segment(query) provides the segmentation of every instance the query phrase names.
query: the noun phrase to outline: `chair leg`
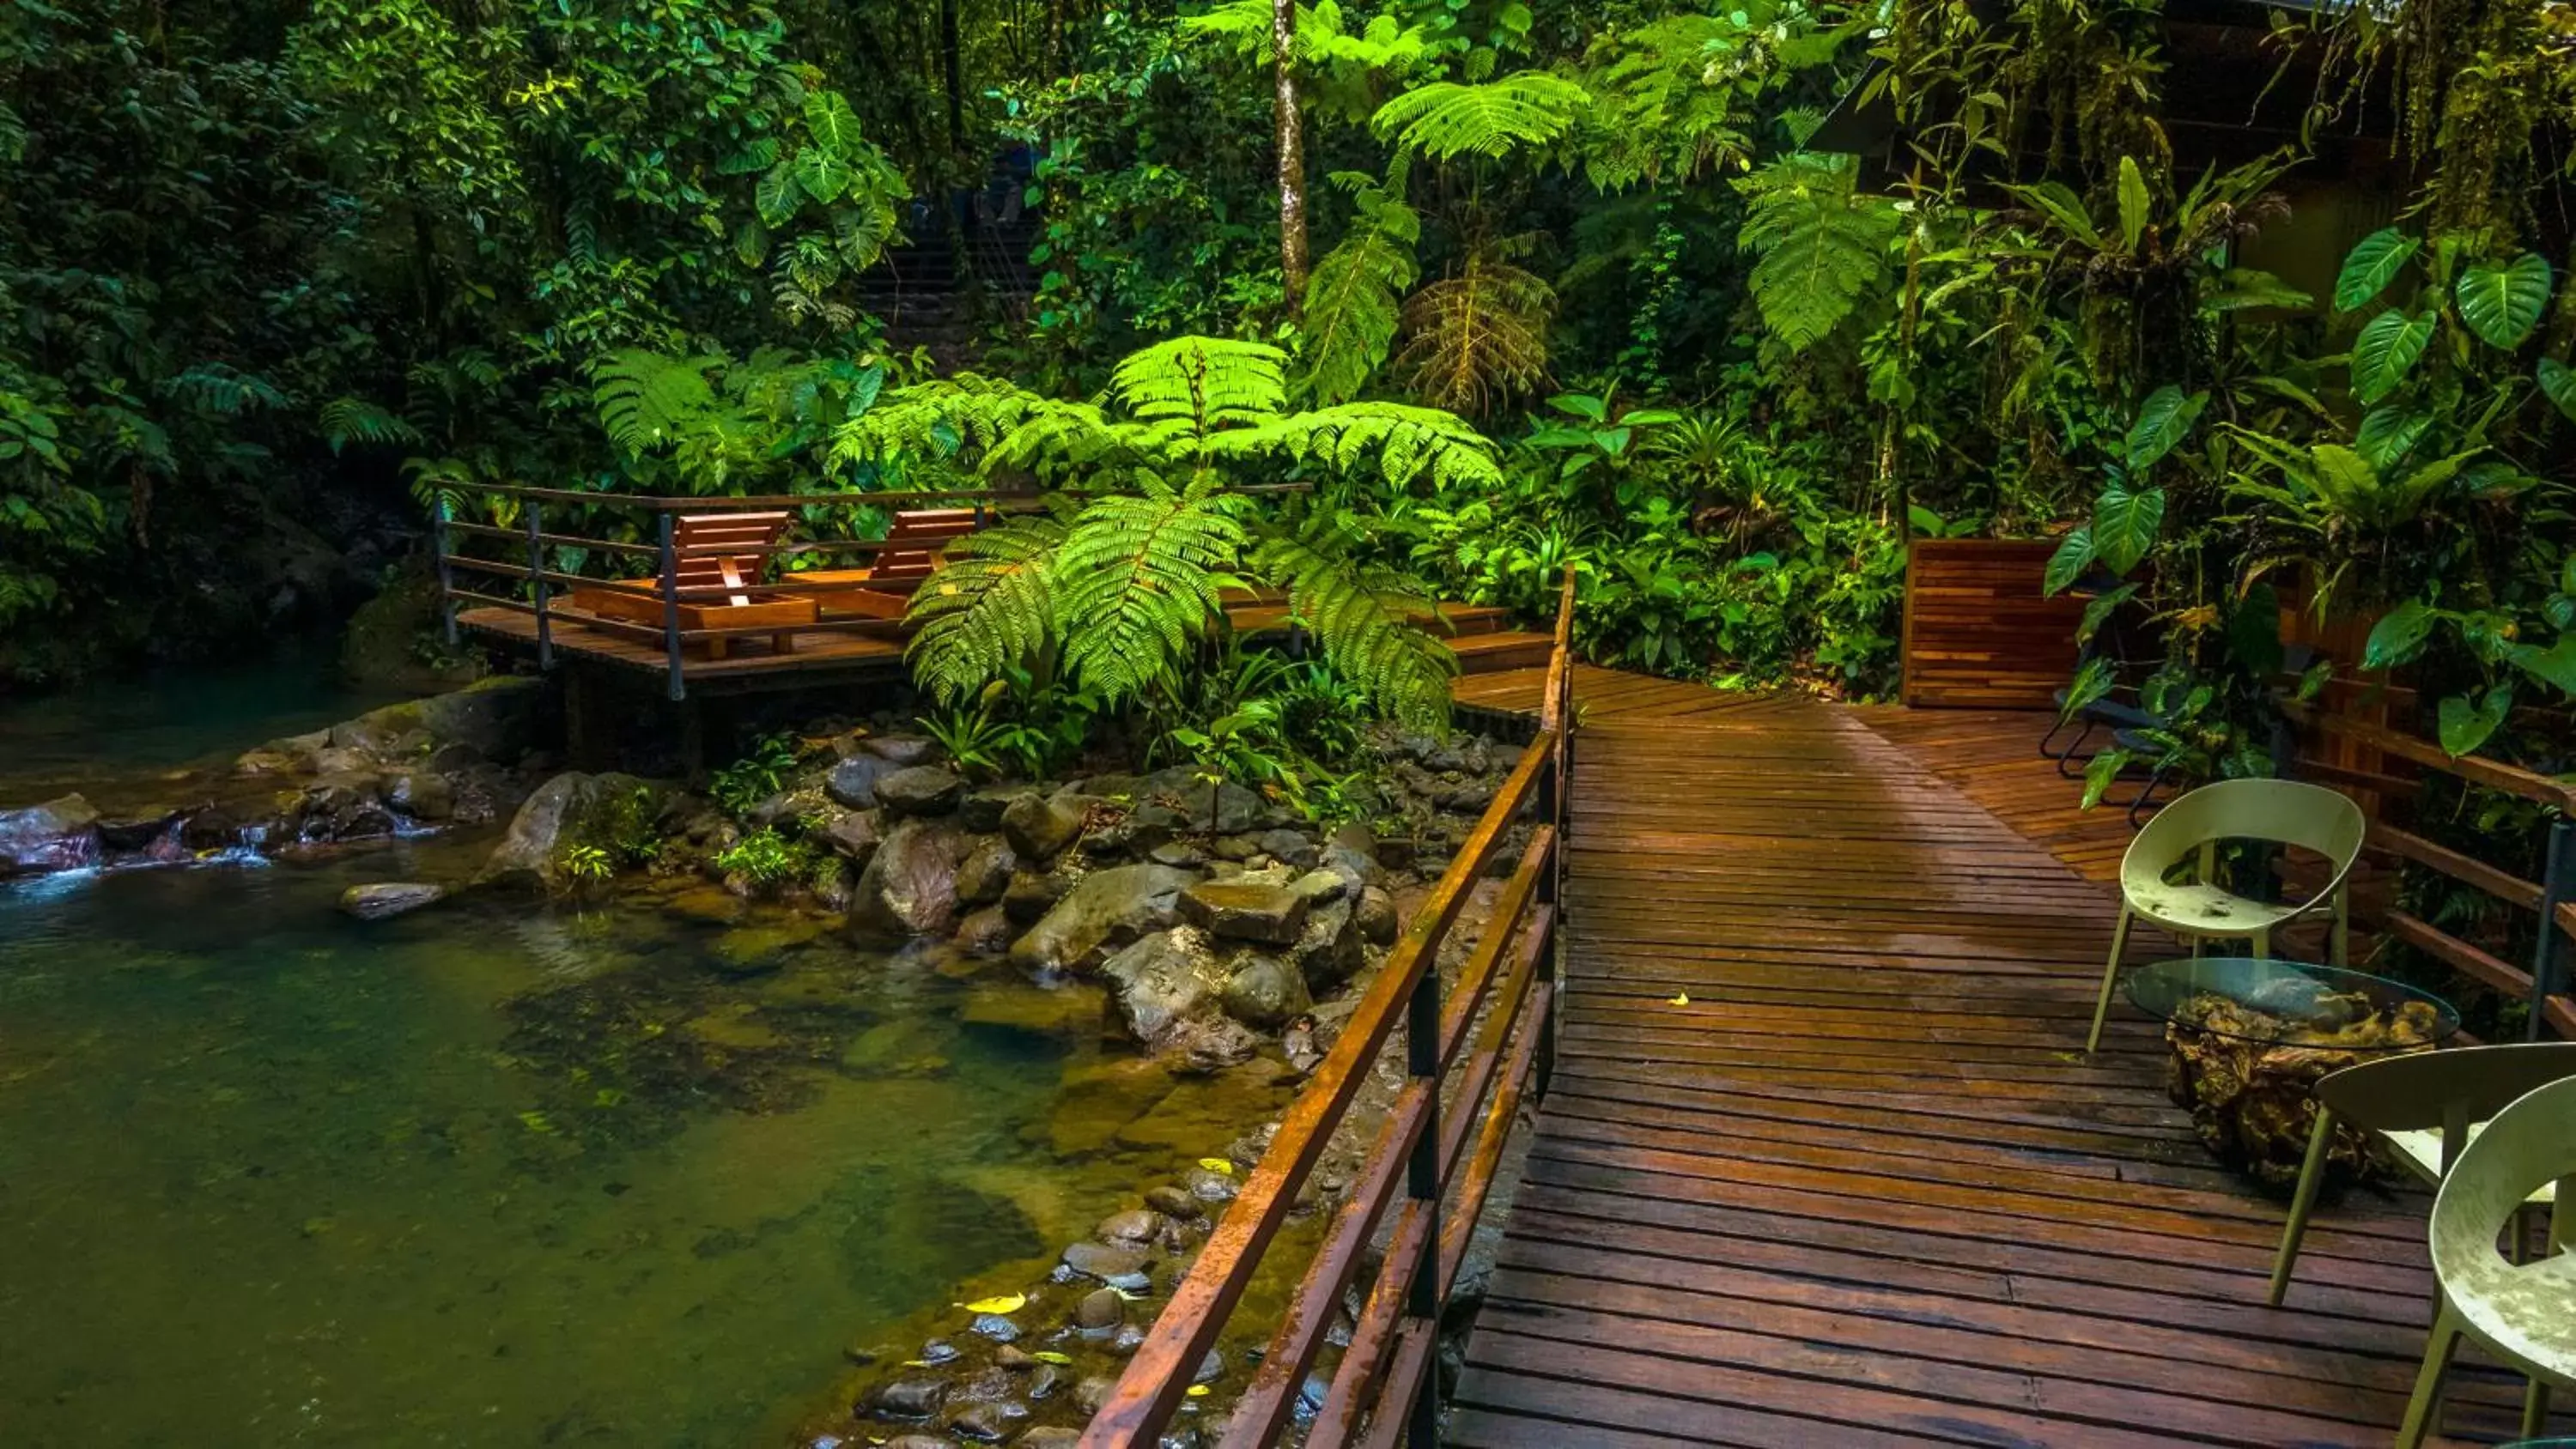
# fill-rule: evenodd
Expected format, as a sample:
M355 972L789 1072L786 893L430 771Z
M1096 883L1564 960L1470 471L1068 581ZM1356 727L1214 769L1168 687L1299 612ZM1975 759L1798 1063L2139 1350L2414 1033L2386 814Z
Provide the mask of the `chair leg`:
M2551 1397L2550 1384L2536 1376L2530 1380L2524 1404L2519 1435L2527 1439L2538 1439L2545 1435Z
M2446 1301L2433 1326L2418 1378L2396 1440L2397 1449L2419 1449L2439 1414L2444 1377L2457 1348L2461 1330L2458 1319Z
M2097 1050L2125 952L2132 914L2124 904L2117 922L2097 1001L2097 1006L2086 1048L2087 1056Z
M2349 967L2349 943L2350 929L2349 882L2338 884L2333 903L2333 914L2329 947L2329 963L2338 967Z
M2250 937L2252 957L2258 960L2269 960L2271 953L2269 932L2257 932Z
M2315 1125L2296 1188L2269 1287L2268 1303L2277 1307L2283 1302L2312 1208L2318 1194L2335 1131L2335 1120L2331 1110L2319 1102L2315 1108Z

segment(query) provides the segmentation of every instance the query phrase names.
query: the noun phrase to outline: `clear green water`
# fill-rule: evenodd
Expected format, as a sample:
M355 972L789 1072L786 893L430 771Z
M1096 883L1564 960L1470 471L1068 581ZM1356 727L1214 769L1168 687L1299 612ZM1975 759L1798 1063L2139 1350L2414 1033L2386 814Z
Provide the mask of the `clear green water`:
M347 883L453 873L482 842L416 842L312 864L135 871L0 886L0 1445L774 1445L847 1374L846 1344L917 1345L930 1309L1030 1282L1061 1244L1248 1120L1194 1087L1103 1051L1096 1000L935 953L880 955L773 924L727 928L637 907L586 913L467 900L371 927L338 916L331 902ZM225 748L281 732L265 717Z

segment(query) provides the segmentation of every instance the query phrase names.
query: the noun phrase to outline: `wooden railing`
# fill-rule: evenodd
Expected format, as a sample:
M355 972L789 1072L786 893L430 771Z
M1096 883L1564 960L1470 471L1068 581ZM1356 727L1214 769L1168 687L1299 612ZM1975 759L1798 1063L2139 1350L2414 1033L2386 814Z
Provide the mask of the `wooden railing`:
M1569 574L1562 595L1538 732L1381 969L1080 1442L1085 1449L1150 1449L1169 1424L1401 1018L1409 1075L1218 1441L1226 1449L1265 1449L1281 1440L1312 1364L1389 1210L1393 1228L1336 1374L1307 1434L1308 1446L1435 1444L1440 1408L1433 1371L1440 1320L1525 1093L1544 1093L1554 1037L1562 841L1574 729L1569 644L1574 582ZM1539 822L1449 992L1436 967L1443 943L1526 806Z
M2536 1040L2547 1031L2576 1040L2576 1000L2562 983L2563 938L2576 937L2576 788L2561 780L2476 755L2453 757L2429 741L2323 710L2293 705L2284 710L2293 724L2311 735L2339 739L2400 768L2412 766L2532 802L2552 811L2541 882L2529 881L2389 822L2377 802L2414 797L2421 781L2349 764L2302 758L2296 767L2299 775L2345 788L2365 800L2371 850L2415 864L2536 916L2532 965L2526 970L2409 912L2391 908L2382 923L2388 934L2474 980L2528 1004L2527 1036Z
M684 699L683 657L689 644L774 635L776 626L683 628L680 605L720 599L739 591L722 584L680 586L677 573L686 550L674 540L678 516L759 511L870 508L889 510L930 506L975 509L981 520L1040 507L1033 494L997 490L705 498L666 498L499 485L452 485L434 508L434 537L444 630L449 644L457 642L459 606L498 608L534 617L540 668L553 666L553 625L563 614L557 591L622 579L654 579L662 616L659 627L584 617L580 624L659 642L664 656L668 697ZM890 547L886 540L827 538L755 548L726 545L725 556L781 560L865 560ZM548 508L558 516L640 515L652 541L547 529ZM606 560L650 561L630 570L572 574L549 565L551 550L580 549ZM508 501L518 514L514 527L466 521L455 516L457 495ZM849 589L848 583L800 583L792 572L756 586L762 597L788 598ZM885 633L892 625L884 619L854 617L801 623L797 633ZM460 585L460 572L504 580L501 591Z

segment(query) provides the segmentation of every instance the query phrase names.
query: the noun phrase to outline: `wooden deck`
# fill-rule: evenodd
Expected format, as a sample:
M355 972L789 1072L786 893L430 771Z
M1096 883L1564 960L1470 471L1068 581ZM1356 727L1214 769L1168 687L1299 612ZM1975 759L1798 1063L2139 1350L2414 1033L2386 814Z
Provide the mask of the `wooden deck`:
M2313 1229L2286 1308L2262 1305L2283 1210L2213 1164L2162 1091L2159 1029L2123 1008L2095 1061L2080 1052L2115 907L2107 892L2018 830L2076 829L2027 786L2028 719L2012 730L1951 715L1905 721L1790 698L1750 701L1587 669L1573 793L1565 999L1557 1067L1452 1403L1448 1443L1484 1449L1705 1445L1878 1449L1925 1444L2044 1446L2385 1446L2401 1413L2431 1314L2420 1196L2360 1199ZM2508 1439L2519 1384L2455 1374L2450 1433ZM1974 798L1981 757L1998 804L2028 813L2012 821ZM1518 681L1496 675L1460 688L1504 703Z

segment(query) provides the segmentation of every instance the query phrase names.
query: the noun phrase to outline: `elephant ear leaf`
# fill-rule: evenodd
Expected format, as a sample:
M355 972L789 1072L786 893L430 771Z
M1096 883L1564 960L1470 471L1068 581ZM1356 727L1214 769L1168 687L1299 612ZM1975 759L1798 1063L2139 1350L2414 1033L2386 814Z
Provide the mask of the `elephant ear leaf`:
M2465 695L2447 697L2440 702L2438 716L2440 741L2445 751L2454 758L2471 753L2484 743L2502 725L2512 705L2513 691L2509 685L2497 685L2475 700Z
M2536 375L2540 389L2569 420L2576 421L2576 370L2554 359L2544 358L2537 364Z
M2124 574L2144 559L2157 540L2165 508L2165 496L2161 488L2132 493L2116 484L2106 487L2096 503L2090 534L2094 550L2102 563L2116 574Z
M2356 338L2351 359L2351 373L2356 395L2366 405L2378 402L2401 385L2432 339L2435 318L2430 311L2412 316L2391 310L2372 319Z
M2126 439L2128 467L2133 474L2141 473L2172 450L2187 436L2210 399L2206 390L2186 395L2176 386L2166 384L2148 397Z
M2376 298L2419 249L2421 242L2392 227L2374 233L2357 243L2344 261L2334 289L2334 305L2339 312L2354 311Z
M2095 561L2090 525L2081 525L2070 531L2048 561L2044 576L2044 590L2049 595L2055 595L2070 587Z
M2537 253L2525 253L2508 263L2482 262L2465 269L2454 286L2462 320L2479 338L2500 349L2520 347L2539 323L2551 294L2552 274L2548 262Z
M2414 656L2428 637L2437 620L2435 612L2420 599L2409 599L2381 618L2367 638L2361 663L2364 670L2387 669L2403 663Z

